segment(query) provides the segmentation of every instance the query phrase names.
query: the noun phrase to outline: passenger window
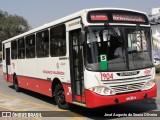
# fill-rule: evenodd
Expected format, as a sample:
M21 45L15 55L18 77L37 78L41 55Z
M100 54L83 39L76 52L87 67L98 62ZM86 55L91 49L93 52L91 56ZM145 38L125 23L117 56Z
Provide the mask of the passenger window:
M24 38L20 38L19 40L18 38L18 59L24 59L25 57L25 45Z
M15 40L16 41L12 41L11 44L11 59L17 59L17 41Z
M5 45L3 43L3 60L5 60Z
M38 58L45 57L49 57L49 32L50 31L47 30L37 33L36 38L36 50L37 56Z
M59 25L61 26L54 27L50 29L50 43L51 41L50 46L50 52L52 57L61 56L65 56L66 54L66 30L65 25Z
M35 35L33 34L34 35L27 36L26 39L26 58L35 58Z

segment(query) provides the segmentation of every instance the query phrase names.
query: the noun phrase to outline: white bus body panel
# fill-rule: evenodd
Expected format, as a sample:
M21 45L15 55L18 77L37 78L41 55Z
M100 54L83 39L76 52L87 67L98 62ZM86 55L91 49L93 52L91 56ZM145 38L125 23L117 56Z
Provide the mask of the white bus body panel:
M17 62L18 72L17 70L17 75L24 76L34 77L34 78L38 77L38 72L37 63L37 59L35 58L31 59L18 59Z
M36 61L38 61L38 70L39 76L38 78L46 80L51 80L51 82L54 78L58 78L61 82L66 82L70 83L70 76L69 65L69 61L68 57L63 57L68 59L64 60L59 60L59 57L51 57L46 59L44 58L40 58Z

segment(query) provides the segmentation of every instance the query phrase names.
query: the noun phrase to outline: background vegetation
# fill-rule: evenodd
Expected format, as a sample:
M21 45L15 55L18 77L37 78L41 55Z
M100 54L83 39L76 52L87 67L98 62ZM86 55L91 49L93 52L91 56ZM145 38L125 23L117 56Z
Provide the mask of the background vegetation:
M1 43L2 41L12 37L20 34L29 30L30 28L30 27L26 19L21 16L16 15L12 15L7 12L1 11L0 9L0 52L2 49L2 45Z

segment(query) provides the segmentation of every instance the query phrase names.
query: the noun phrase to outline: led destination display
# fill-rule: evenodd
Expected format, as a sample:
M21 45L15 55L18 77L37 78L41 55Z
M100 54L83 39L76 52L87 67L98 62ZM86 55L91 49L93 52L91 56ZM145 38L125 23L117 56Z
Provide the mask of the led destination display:
M109 11L105 10L107 11L93 11L89 12L87 18L88 16L88 22L93 23L103 23L107 22L112 23L119 23L117 22L122 23L137 24L149 24L147 17L143 14L129 11L125 12L127 11Z

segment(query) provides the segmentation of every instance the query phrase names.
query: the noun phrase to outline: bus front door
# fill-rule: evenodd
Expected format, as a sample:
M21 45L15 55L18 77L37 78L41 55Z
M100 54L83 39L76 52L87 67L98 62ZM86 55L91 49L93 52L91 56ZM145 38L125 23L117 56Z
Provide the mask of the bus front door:
M85 99L84 86L84 80L83 63L83 48L80 44L80 35L81 29L77 29L77 30L70 31L69 33L70 49L70 64L71 68L70 66L71 79L72 93L73 101L78 102L85 103Z
M10 75L10 48L6 48L6 72L7 82L11 81L10 80L9 73Z

